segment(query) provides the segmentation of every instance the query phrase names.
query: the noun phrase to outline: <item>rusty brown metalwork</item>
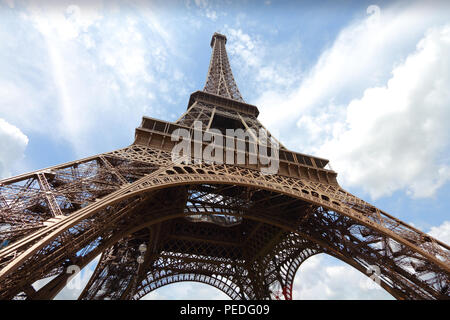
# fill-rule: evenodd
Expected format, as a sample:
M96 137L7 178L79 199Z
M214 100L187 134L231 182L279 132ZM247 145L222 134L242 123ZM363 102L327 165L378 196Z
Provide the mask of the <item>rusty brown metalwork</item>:
M291 151L280 144L278 174L262 174L260 164L250 164L248 151L243 164L228 164L197 162L186 164L172 161L171 153L174 143L169 136L177 127L193 131L195 121L201 121L201 130L237 128L258 130L264 128L257 118L259 112L257 107L244 102L233 77L225 49L226 37L216 33L211 40L213 51L204 90L192 94L185 114L173 123L145 117L136 131L135 140L129 147L6 179L0 181L0 272L0 299L52 299L65 286L70 275L67 270L72 264L82 268L101 253L101 257L92 277L80 295L80 299L139 299L150 292L167 284L184 281L197 281L217 287L233 299L292 299L292 287L295 274L302 262L317 253L326 253L341 260L365 274L368 268L375 266L380 270L380 286L397 299L449 299L450 247L349 193L339 186L335 172L327 168L328 160ZM37 291L33 286L34 282L52 277L51 281ZM143 244L147 250L139 251Z

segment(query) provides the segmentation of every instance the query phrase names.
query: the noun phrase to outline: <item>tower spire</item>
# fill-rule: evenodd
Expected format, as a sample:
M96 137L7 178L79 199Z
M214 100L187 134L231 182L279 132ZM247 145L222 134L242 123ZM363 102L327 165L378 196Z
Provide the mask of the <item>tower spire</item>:
M226 36L216 32L213 35L211 41L212 53L207 78L203 91L221 96L242 102L244 101L240 93L233 76L227 55L225 45L227 40Z

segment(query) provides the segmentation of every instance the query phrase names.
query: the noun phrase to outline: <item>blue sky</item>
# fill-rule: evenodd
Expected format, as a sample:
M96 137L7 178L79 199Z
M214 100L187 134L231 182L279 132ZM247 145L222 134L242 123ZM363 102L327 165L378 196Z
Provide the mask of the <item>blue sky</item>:
M228 36L227 48L234 76L245 101L258 106L262 123L290 149L329 159L343 187L395 216L450 244L449 190L450 93L450 6L448 2L398 1L206 1L24 1L0 0L0 177L7 177L127 146L133 141L134 131L143 115L173 121L185 111L190 93L203 88L209 63L211 34L218 31ZM365 277L342 263L323 255L308 259L297 274L294 298L330 299L367 298L390 298L384 291L365 288ZM147 298L224 298L218 290L197 284L167 285ZM65 290L59 298L75 297L75 290Z

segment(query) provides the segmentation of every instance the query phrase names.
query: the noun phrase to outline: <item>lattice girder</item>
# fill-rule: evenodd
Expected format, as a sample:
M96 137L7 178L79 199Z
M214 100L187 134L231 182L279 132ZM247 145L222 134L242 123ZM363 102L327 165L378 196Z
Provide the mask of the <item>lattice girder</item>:
M1 250L0 255L5 266L1 271L2 295L6 295L11 288L25 285L22 279L31 279L35 281L61 264L65 255L58 255L60 246L64 247L66 251L73 246L77 252L104 233L102 218L117 212L118 219L122 219L130 210L123 207L132 203L142 201L141 196L153 190L184 185L198 185L206 187L195 188L197 197L190 200L198 200L200 193L211 194L207 186L213 186L219 183L223 187L215 187L218 192L231 195L244 194L246 198L253 199L245 213L233 211L240 198L228 202L229 208L228 215L242 216L247 214L246 218L299 234L304 238L319 244L328 253L334 250L347 262L365 258L366 262L355 262L351 265L360 265L360 270L365 272L364 264L381 265L382 269L390 278L385 278L386 286L391 286L395 295L410 298L429 298L438 296L438 290L444 290L448 275L448 260L440 260L436 256L448 259L448 248L436 240L423 242L423 245L417 245L417 239L432 239L427 235L419 233L414 229L393 219L389 216L342 190L295 179L267 176L246 169L223 165L188 165L193 173L173 175L165 173L176 165L172 165L154 171L134 182L121 185L119 189L61 219L50 226L42 228ZM285 213L295 199L301 200L303 211L309 213L297 218L299 225L305 227L294 230L291 218L299 213L293 210L291 215L264 211L265 207L283 208L282 198L286 198ZM168 209L152 217L153 221L167 220L192 214L187 205L184 209L177 209L179 214L166 216ZM426 263L427 271L422 277L433 275L428 282L405 270L414 265L418 269ZM157 157L168 158L163 152L147 149L149 158ZM42 274L32 275L31 264L40 266ZM226 188L227 184L249 190L236 192ZM347 235L350 240L337 236L337 230L342 234L343 230L347 230ZM63 230L78 228L78 233L67 235ZM408 296L408 287L423 293ZM318 209L305 211L305 204L309 204ZM88 239L84 242L78 242L79 237ZM83 230L89 231L91 236L87 237ZM195 193L186 191L186 197ZM341 255L347 247L346 257ZM342 224L350 226L342 230ZM151 159L147 163L155 163ZM136 152L131 147L130 152ZM53 264L46 266L52 260ZM391 244L386 246L381 243Z
M215 94L239 101L243 101L242 97L236 84L229 63L225 47L226 37L217 33L214 33L211 44L213 50L205 86L203 91Z

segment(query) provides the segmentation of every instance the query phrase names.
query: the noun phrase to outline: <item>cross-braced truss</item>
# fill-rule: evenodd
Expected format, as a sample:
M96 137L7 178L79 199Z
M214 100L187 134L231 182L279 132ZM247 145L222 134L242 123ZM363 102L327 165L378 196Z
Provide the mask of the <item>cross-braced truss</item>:
M228 57L225 46L226 42L226 37L220 34L216 33L212 36L211 45L213 50L205 86L203 91L222 96L232 99L243 102L242 97L236 84L229 64Z
M248 163L234 164L186 162L172 162L170 130L180 127L192 129L195 121L202 122L202 130L231 128L260 129L256 107L244 103L232 77L225 51L225 36L214 34L212 43L213 51L205 92L194 93L187 111L175 124L144 117L142 124L136 131L136 141L129 147L0 181L0 299L52 299L65 286L71 275L67 270L74 265L82 268L99 255L100 259L90 280L80 295L80 299L139 299L150 292L167 284L184 281L195 281L209 284L221 290L233 299L292 299L292 287L295 274L301 263L314 254L325 253L340 259L365 274L375 268L379 271L380 285L397 299L445 299L449 297L450 259L449 246L410 226L342 189L335 179L336 173L324 168L328 160L292 152L281 146L279 173L271 175L263 174L259 167ZM50 279L39 291L32 286L37 280Z

